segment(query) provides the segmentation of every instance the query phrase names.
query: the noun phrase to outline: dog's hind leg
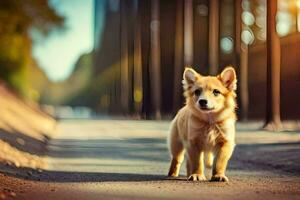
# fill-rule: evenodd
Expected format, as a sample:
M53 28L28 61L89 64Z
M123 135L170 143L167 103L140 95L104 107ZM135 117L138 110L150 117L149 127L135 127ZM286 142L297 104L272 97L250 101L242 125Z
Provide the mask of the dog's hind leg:
M179 138L178 132L175 122L172 126L170 135L168 139L170 153L171 155L171 162L169 170L168 176L173 177L177 177L179 174L180 168L182 163L184 159L184 147L182 143Z

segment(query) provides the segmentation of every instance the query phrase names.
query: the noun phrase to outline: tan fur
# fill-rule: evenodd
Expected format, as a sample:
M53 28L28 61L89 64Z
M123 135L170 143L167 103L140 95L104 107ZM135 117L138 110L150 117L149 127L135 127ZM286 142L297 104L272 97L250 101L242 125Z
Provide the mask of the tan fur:
M170 153L172 158L168 176L177 177L179 173L180 167L184 159L185 152L187 156L187 172L188 180L205 180L204 170L204 166L208 167L212 167L212 181L229 181L225 174L227 163L231 156L235 145L235 126L236 116L235 111L236 105L235 100L236 96L235 92L236 88L236 75L233 67L227 67L219 76L202 76L190 68L186 68L183 77L184 94L186 99L186 105L178 112L171 125L171 132L168 140ZM201 107L199 103L200 98L207 100L208 110ZM201 91L200 96L196 91L197 89ZM221 93L215 94L217 93L216 89Z

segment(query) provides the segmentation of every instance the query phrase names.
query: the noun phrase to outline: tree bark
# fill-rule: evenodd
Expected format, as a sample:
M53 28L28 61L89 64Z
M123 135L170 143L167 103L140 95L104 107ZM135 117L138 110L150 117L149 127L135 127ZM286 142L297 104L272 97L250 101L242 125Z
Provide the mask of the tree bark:
M150 35L151 45L150 49L151 53L150 67L151 87L151 91L152 105L154 110L155 118L157 119L161 119L161 86L161 71L160 67L161 63L161 59L160 38L160 1L158 0L151 0L151 19L150 30L151 28Z
M218 73L219 55L219 0L210 0L209 3L210 3L209 6L209 74L211 75L215 75Z
M193 64L193 0L185 0L184 3L184 65L187 66L192 66Z
M282 129L280 114L280 68L281 56L280 41L278 36L276 32L276 20L277 4L277 0L267 0L267 59L267 90L266 121L265 128L269 130L278 131Z
M241 104L241 108L242 120L246 121L248 116L249 98L248 77L248 45L242 42L241 44L240 63L240 92Z
M174 114L179 109L181 101L182 91L182 85L181 83L183 70L184 66L183 61L183 8L183 1L181 0L177 0L176 3L176 11L175 32L175 43L174 64L174 78L173 99L173 108Z
M121 65L120 76L121 98L121 102L122 110L123 114L128 114L129 108L129 95L128 97L129 91L129 68L128 47L128 32L127 13L128 9L126 9L127 5L125 0L120 1L121 23L121 39L120 37L121 43L121 48L120 46L121 52L121 59L120 57Z
M242 9L241 0L235 0L235 31L235 64L240 66L239 67L239 71L240 77L239 76L240 83L239 85L241 109L241 119L245 121L246 121L248 117L249 99L248 77L248 45L241 41L241 29L242 31L244 25L242 25L241 19Z
M136 12L135 25L135 29L134 48L134 74L133 72L134 80L134 94L133 92L134 98L134 103L135 113L136 113L138 117L140 117L142 112L143 89L142 72L142 64L141 35L141 19L139 2L137 2L138 4Z

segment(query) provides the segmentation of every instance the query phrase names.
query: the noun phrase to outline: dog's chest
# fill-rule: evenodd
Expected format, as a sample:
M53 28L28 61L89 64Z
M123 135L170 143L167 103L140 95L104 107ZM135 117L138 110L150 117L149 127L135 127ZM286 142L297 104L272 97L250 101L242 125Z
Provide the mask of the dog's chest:
M195 144L198 144L204 147L205 147L209 148L214 146L218 143L224 139L223 134L220 128L215 125L206 125L204 126L198 127L190 130L189 137L190 140L195 142Z

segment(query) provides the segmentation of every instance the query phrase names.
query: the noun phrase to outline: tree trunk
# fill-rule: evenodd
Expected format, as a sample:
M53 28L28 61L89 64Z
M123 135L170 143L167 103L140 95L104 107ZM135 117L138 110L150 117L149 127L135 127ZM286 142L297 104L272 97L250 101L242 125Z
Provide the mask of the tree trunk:
M269 130L278 131L282 129L280 114L280 64L281 60L280 41L278 36L276 32L276 20L277 4L277 0L267 0L267 59L267 90L266 121L265 128Z
M248 45L242 42L241 44L240 63L240 92L241 104L241 108L242 120L246 121L248 116L249 98L248 77Z
M184 3L184 65L187 66L192 66L193 64L193 0L185 0Z
M183 5L183 1L181 0L177 0L176 3L176 11L175 32L175 43L174 64L174 75L173 106L173 110L175 113L179 109L182 97L182 85L181 83L183 70L184 66L183 61L183 8L182 10Z
M236 66L239 66L239 70L240 78L239 76L240 83L239 85L241 109L241 119L245 121L246 121L248 117L249 99L248 77L248 45L241 41L241 31L243 26L241 20L242 9L241 0L235 0L235 31L235 62Z
M160 35L160 13L159 15L160 9L160 1L158 0L151 0L151 22L150 26L151 32L150 41L151 39L151 45L150 49L151 53L150 67L151 87L151 92L152 104L154 111L156 120L157 119L161 119L161 113L160 109L161 105L161 70L160 68L161 62Z
M121 43L121 48L120 46L121 52L121 59L120 57L121 65L120 76L121 98L121 102L122 110L123 114L128 114L129 108L129 95L128 97L129 89L129 68L128 47L128 32L127 13L128 9L126 9L127 7L126 2L127 1L123 0L120 2L121 22L121 39L120 37Z
M209 6L209 74L211 75L215 75L218 73L219 55L219 0L210 0L209 3L210 3Z
M137 2L138 4L136 12L135 24L135 28L134 49L134 75L133 73L134 79L134 94L133 92L134 98L134 103L135 113L136 113L138 117L140 117L142 112L143 89L142 76L142 60L141 41L141 19L139 2Z

